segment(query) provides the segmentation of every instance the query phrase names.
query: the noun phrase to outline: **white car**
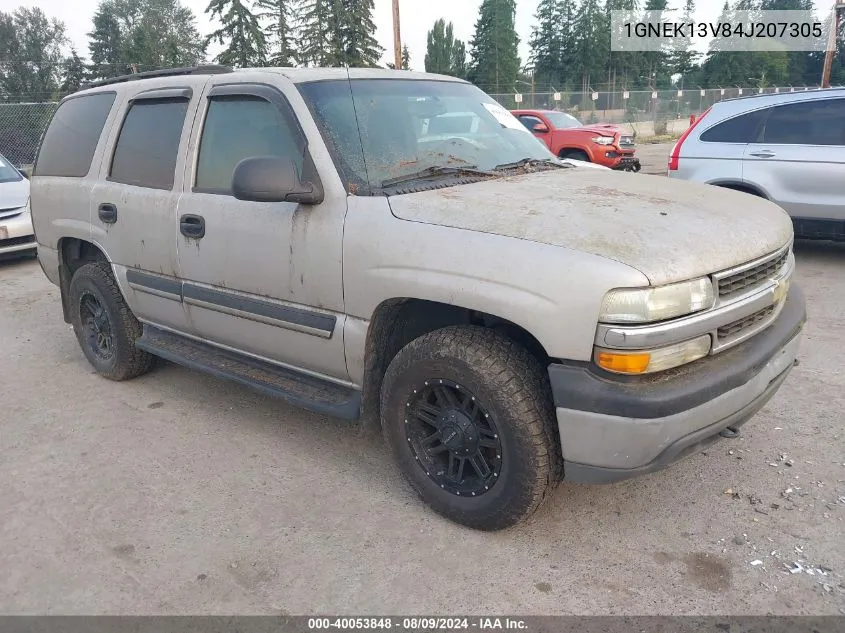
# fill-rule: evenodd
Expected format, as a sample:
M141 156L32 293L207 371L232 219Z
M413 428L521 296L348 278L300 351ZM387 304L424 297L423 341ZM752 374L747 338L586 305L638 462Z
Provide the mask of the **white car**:
M37 246L30 213L30 182L4 156L0 155L0 259L5 259L11 257L35 252Z

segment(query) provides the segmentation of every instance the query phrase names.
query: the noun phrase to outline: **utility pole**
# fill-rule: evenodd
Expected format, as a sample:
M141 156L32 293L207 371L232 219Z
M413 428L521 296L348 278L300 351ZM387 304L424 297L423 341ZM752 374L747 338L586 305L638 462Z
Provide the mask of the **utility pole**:
M394 36L395 60L395 70L401 70L403 66L402 59L402 49L400 23L400 19L399 0L393 0L393 14Z
M833 61L836 54L839 29L842 17L845 13L845 0L834 0L834 4L831 25L825 58L821 86L823 88L829 88Z

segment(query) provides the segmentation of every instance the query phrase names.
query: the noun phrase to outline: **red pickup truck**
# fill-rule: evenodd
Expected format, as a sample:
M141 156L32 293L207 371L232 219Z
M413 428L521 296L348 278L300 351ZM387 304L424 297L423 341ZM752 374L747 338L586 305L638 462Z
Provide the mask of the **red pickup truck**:
M591 162L608 167L612 169L638 172L642 168L639 159L635 157L635 145L632 135L622 128L609 124L584 125L576 118L564 112L548 110L515 110L511 112L532 132L548 146L551 151L560 157Z

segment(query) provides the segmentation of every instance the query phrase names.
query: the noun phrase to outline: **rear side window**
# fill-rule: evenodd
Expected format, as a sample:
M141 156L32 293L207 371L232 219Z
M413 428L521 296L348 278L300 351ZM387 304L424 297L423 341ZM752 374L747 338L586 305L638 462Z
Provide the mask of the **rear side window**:
M768 109L762 109L731 118L707 130L701 135L700 140L704 142L739 143L745 144L755 142L759 135L759 131Z
M823 145L845 145L845 99L828 99L785 105L774 108L766 123L762 142L772 144Z
M33 173L42 176L85 177L90 169L95 150L116 96L113 92L76 97L63 102L58 108L43 138Z
M115 148L109 175L109 180L126 184L158 189L172 189L179 146L189 101L183 98L169 99L145 99L136 101L131 105L123 123Z
M201 138L195 186L197 190L218 193L230 193L233 174L237 164L245 158L270 155L293 159L301 175L305 151L304 142L275 105L262 98L248 95L214 97L210 102Z

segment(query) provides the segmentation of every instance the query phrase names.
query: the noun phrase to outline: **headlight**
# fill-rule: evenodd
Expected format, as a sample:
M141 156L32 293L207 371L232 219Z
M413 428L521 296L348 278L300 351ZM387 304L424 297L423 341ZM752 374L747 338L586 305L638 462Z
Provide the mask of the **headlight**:
M606 146L614 144L615 137L607 136L598 136L593 138L592 137L592 141L597 144Z
M695 339L663 348L645 351L621 352L623 351L596 348L594 357L597 365L608 371L623 374L645 374L668 370L695 361L708 355L711 347L711 335L704 335Z
M619 289L610 291L604 298L599 319L602 323L615 323L624 324L647 323L665 320L697 312L712 307L714 302L714 292L710 278L701 278L696 280L652 288L636 289Z

